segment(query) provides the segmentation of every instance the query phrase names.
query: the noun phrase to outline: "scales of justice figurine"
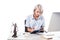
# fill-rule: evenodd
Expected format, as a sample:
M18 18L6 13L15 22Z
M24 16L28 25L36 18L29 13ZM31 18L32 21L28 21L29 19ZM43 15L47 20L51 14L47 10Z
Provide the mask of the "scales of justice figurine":
M17 36L17 24L15 24L17 23L13 24L14 29L13 27L13 33L12 37L16 38Z

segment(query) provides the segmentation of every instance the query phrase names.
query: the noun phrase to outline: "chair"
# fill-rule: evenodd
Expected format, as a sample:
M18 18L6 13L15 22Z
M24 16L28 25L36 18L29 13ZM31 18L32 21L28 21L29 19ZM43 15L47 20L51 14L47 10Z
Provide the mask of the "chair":
M25 31L26 32L28 32L27 28L29 28L25 26ZM26 26L26 21L25 19L24 23Z

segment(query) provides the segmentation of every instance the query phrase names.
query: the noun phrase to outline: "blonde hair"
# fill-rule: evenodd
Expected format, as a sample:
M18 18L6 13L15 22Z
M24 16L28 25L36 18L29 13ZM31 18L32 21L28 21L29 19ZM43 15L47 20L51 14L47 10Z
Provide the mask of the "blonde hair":
M39 4L35 6L34 11L34 13L36 9L39 8L42 14L43 12L43 10L41 5Z

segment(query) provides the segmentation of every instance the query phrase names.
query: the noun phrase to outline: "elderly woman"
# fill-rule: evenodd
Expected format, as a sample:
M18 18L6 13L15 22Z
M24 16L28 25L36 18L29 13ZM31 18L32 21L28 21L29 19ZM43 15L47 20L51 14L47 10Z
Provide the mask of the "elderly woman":
M44 31L44 27L45 25L44 24L45 20L44 22L44 17L42 16L43 10L41 5L39 4L34 8L33 13L34 11L33 15L28 16L26 20L26 23L27 31L32 33Z

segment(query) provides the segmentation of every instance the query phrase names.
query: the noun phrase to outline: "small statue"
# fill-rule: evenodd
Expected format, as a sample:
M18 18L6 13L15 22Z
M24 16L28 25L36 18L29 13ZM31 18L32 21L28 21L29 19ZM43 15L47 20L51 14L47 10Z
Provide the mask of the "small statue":
M13 33L14 33L12 37L16 38L17 37L17 33L16 28L17 28L17 24L15 24L17 23L13 24L14 28Z

